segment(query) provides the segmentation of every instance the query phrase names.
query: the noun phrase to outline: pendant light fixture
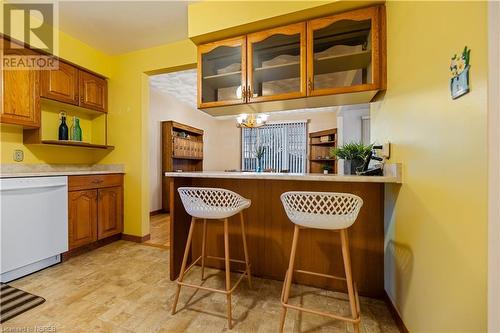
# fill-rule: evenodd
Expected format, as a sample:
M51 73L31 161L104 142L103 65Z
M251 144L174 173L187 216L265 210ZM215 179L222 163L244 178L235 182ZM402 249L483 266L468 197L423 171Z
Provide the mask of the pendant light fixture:
M266 122L268 118L268 114L262 114L258 115L254 114L242 114L237 117L237 127L242 128L257 128L263 126Z

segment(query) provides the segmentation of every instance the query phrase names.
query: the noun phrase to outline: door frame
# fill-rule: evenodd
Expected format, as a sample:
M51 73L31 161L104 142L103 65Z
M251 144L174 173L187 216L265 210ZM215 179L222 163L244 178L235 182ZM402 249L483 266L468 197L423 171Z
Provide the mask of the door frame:
M500 318L497 313L500 313L500 205L498 204L500 200L500 21L500 2L494 1L488 2L488 24L489 58L488 93L488 178L489 185L488 192L488 332L500 332Z

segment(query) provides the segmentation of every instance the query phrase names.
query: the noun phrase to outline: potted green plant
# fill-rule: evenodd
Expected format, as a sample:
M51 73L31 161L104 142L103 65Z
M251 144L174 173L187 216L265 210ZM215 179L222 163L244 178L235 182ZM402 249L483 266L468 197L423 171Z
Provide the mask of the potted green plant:
M332 168L332 166L328 164L327 165L326 163L322 165L322 169L324 174L329 174L331 172Z
M356 174L356 170L363 166L364 161L370 152L373 148L373 145L365 145L361 143L351 142L339 147L335 147L330 150L330 155L335 158L344 160L344 174Z

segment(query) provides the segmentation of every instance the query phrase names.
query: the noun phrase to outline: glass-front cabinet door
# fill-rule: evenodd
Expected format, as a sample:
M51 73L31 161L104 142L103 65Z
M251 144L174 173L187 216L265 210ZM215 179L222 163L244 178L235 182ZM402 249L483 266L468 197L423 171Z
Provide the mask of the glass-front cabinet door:
M247 40L248 53L247 60L248 88L247 86L248 102L257 102L271 100L279 100L306 96L306 22L286 26L259 32L248 35Z
M206 44L198 46L198 107L201 108L246 103L246 36L242 36L221 41Z
M371 7L324 18L315 19L308 22L307 31L308 83L308 96L335 94L379 89L381 80L381 63L380 54L381 48L380 23L380 13L381 7Z

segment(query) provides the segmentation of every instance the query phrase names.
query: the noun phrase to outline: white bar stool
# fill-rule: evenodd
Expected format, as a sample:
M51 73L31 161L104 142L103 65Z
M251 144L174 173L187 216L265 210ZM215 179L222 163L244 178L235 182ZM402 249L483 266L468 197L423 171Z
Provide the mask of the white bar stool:
M187 187L179 187L178 191L186 211L192 218L180 272L177 282L178 286L173 305L172 314L175 314L180 292L181 286L185 286L193 288L222 293L227 295L227 306L228 328L232 329L231 298L231 294L239 284L244 276L247 276L251 288L251 277L249 260L244 223L243 210L251 206L251 201L234 192L225 189L215 188ZM204 281L204 274L205 258L216 259L225 261L225 270L226 286L225 290L221 290L183 282L186 273L196 264L201 260L201 277ZM224 240L225 258L210 256L206 256L206 241L207 219L212 220L224 220ZM240 260L230 259L229 254L229 243L228 218L240 213L240 218L242 233L243 245L245 260ZM202 254L186 269L195 223L199 219L203 219ZM230 261L245 264L246 268L235 284L231 288L230 273Z
M314 192L286 192L281 195L281 201L290 220L295 224L289 266L285 276L281 299L283 308L280 325L280 332L283 332L286 315L288 308L324 316L334 319L350 322L354 325L354 332L359 332L360 313L359 300L356 286L353 282L352 277L348 236L347 229L354 223L363 204L363 200L356 195L344 193ZM331 230L339 231L340 235L345 273L345 278L336 276L294 269L294 264L299 234L299 230L307 228ZM288 304L293 273L300 273L346 281L348 291L351 314L351 318Z

